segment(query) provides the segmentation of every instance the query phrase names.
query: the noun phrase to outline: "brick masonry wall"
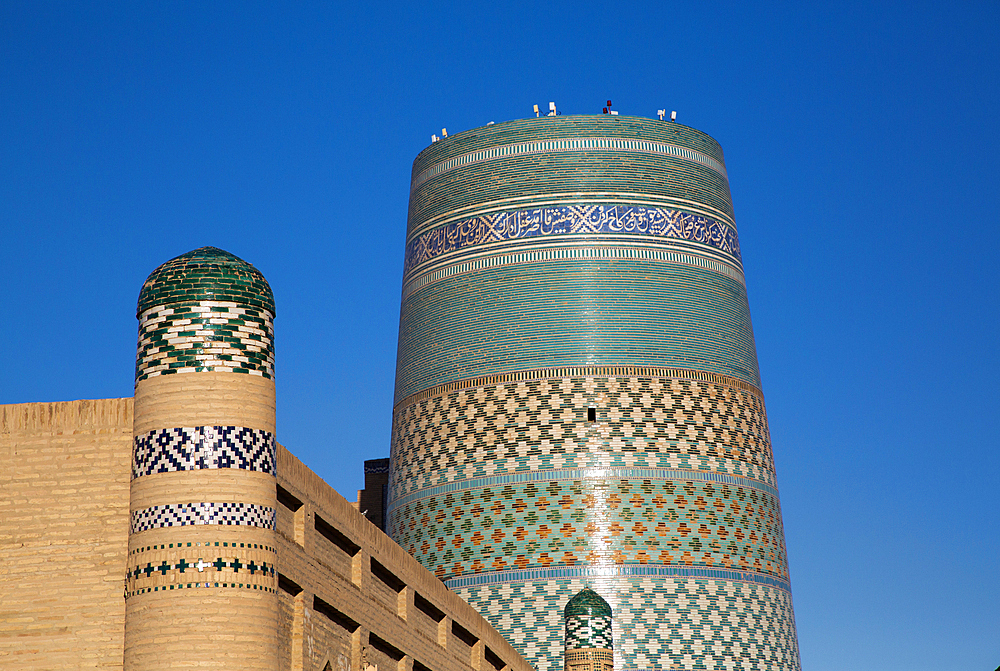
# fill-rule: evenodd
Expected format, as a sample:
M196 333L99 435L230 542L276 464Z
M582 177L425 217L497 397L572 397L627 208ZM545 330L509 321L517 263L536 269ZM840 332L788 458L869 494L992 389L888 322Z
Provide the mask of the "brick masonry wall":
M338 671L363 671L366 664L378 665L379 671L411 671L423 667L437 671L530 671L530 666L478 612L457 596L289 452L278 445L279 512L277 518L279 585L279 668L297 671ZM440 616L440 620L428 614L428 610Z
M176 653L199 643L175 625L208 619L228 624L214 627L209 638L221 646L234 642L243 651L276 657L279 671L363 671L368 663L384 671L530 671L530 666L479 613L441 583L282 446L278 448L278 484L291 497L278 504L276 534L253 526L163 527L141 534L149 543L128 545L129 493L133 415L132 398L0 406L0 669L15 671L34 669L122 669L125 625L124 587L162 590L130 597L133 641L154 641L133 657L133 663L154 668L200 662ZM274 480L263 474L219 469L200 482L183 472L161 474L156 489L181 490L193 501L212 491L221 496L249 489L274 494ZM279 575L277 628L263 636L249 636L240 619L267 613ZM351 555L316 529L317 516L358 549ZM132 502L140 507L163 497L153 490ZM373 561L387 572L391 586L372 572ZM212 589L194 587L211 576ZM173 613L169 621L160 616L164 608ZM273 574L258 570L264 564L275 569ZM176 565L190 562L182 576ZM232 586L216 590L216 581ZM223 669L225 659L212 662Z
M126 563L128 524L129 455L131 451L133 399L106 399L53 403L30 403L0 406L0 667L7 671L34 669L122 669L124 618L123 579Z

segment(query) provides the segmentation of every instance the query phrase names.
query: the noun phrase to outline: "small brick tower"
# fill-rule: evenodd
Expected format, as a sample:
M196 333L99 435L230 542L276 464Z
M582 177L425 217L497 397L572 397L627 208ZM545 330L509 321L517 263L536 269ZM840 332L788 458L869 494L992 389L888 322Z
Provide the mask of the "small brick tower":
M613 647L612 608L598 593L586 587L569 600L564 609L565 629L564 671L613 671Z
M127 566L124 670L143 671L178 666L227 669L277 669L277 607L275 557L276 455L273 335L274 301L268 282L252 265L222 250L205 246L164 263L147 278L139 296L132 479L130 489L130 529Z

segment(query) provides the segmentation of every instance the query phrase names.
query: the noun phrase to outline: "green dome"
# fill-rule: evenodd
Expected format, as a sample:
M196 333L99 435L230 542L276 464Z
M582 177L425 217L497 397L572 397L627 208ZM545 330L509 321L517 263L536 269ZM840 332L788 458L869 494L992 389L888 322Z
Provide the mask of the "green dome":
M202 301L227 301L266 310L275 316L275 306L271 288L262 274L249 263L223 250L213 247L202 247L165 262L150 274L142 287L137 306L137 317L150 308L155 306Z
M597 593L589 588L584 588L569 600L564 609L564 618L586 616L612 616L612 610L608 602Z

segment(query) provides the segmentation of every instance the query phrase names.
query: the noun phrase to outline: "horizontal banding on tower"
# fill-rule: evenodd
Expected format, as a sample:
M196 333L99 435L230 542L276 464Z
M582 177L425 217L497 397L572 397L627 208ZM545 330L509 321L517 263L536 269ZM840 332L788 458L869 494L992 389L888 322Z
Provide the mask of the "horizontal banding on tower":
M520 646L540 671L599 669L598 649L621 669L715 663L706 652L692 662L660 642L677 639L688 621L696 633L687 649L713 650L722 645L728 658L781 669L799 668L783 530L739 243L722 151L708 135L670 122L606 115L535 118L497 124L444 138L424 150L414 161L405 248L387 520L390 536L485 615L510 640ZM551 610L590 583L610 600L621 645L575 648L579 659L559 656L564 631ZM722 640L717 623L731 632L751 628L768 644L756 647ZM670 594L670 604L648 594L659 584ZM652 645L661 652L653 662L645 655Z
M144 283L136 310L139 321L130 510L129 563L126 578L125 670L143 671L197 662L250 669L277 668L277 579L274 528L276 512L273 317L275 313L273 297L265 278L252 265L220 249L205 247L172 259L155 270ZM230 634L240 630L240 641Z

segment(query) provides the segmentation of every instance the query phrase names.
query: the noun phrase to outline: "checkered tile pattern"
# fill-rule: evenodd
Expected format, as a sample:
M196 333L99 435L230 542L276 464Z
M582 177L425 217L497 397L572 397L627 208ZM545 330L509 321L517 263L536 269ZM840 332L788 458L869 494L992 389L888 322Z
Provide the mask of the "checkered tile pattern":
M589 617L571 617L566 619L565 632L565 650L596 648L601 649L613 649L612 620L610 616L591 616Z
M253 504L200 502L196 503L159 505L131 512L131 533L137 533L155 528L197 525L252 526L274 530L276 513L275 508Z
M200 301L183 304L152 307L140 316L136 368L136 381L164 374L213 371L220 372L241 372L270 378L274 377L273 328L273 315L267 311L253 308L233 302L213 301Z
M614 655L616 671L679 669L795 671L801 670L790 594L782 589L732 581L683 578L664 579L618 577L592 581L588 584L608 600L614 612ZM585 585L581 580L553 580L454 589L499 629L520 653L535 664L538 671L561 671L563 667L564 638L563 605Z
M622 468L672 468L712 471L750 478L776 486L767 419L761 395L732 386L697 380L624 377L544 379L464 389L420 400L395 410L392 437L392 467L389 496L390 503L414 491L450 482L517 471L599 467ZM598 422L586 422L587 406L595 406Z
M276 442L273 434L266 431L234 426L204 426L161 429L134 438L132 478L158 473L205 469L231 468L275 474L276 452Z

